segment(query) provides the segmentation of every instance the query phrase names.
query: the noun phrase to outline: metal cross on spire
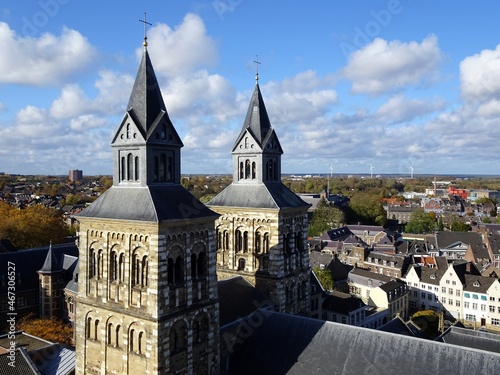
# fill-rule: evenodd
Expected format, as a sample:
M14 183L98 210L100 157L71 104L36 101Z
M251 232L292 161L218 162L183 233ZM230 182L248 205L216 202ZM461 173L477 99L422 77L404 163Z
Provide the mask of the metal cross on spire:
M147 22L146 15L146 11L144 14L144 20L139 19L139 22L142 22L144 25L144 40L143 44L145 48L146 47L148 46L147 39L147 29L146 31L147 25L152 25L151 23Z
M256 74L255 79L258 84L259 77L258 68L258 66L262 63L258 61L258 55L256 55L256 60L252 61L256 64Z

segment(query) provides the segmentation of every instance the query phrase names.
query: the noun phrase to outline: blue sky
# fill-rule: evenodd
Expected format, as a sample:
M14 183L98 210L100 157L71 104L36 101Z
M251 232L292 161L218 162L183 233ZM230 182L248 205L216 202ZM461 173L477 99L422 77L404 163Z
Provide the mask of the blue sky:
M231 147L242 125L253 86L258 54L260 85L272 124L284 148L282 167L283 173L329 173L364 173L382 173L414 174L500 174L500 50L499 1L484 1L473 4L469 1L444 2L407 0L375 1L278 1L274 0L152 1L41 0L28 2L2 1L0 9L0 172L28 174L66 174L69 169L82 169L86 175L112 173L111 139L123 116L142 51L143 25L138 21L147 11L149 50L171 118L185 145L182 151L182 173L231 173Z

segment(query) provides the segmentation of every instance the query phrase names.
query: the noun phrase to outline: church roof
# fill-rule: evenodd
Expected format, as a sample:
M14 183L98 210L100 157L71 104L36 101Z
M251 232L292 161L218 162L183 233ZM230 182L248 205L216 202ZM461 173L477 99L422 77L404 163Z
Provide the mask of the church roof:
M142 58L131 94L127 107L127 109L143 128L145 135L155 121L159 114L166 112L166 107L163 100L160 89L147 49L145 49Z
M233 148L234 149L248 128L249 133L250 132L261 147L264 145L264 141L268 138L268 133L273 131L271 125L258 83L256 83L243 125L240 133Z
M280 182L268 182L259 184L231 184L209 202L206 205L213 206L245 207L252 208L265 208L278 209L302 207L309 207L310 205L304 201Z
M253 329L243 331L245 335L238 336L227 361L227 374L286 374L290 375L315 374L382 374L386 375L413 374L452 374L463 375L496 373L500 357L498 353L474 349L406 336L342 324L295 316L281 313L259 310L244 321L235 323L239 327L249 326Z
M74 216L82 217L156 222L161 222L167 220L172 220L193 219L205 217L217 217L218 215L209 209L183 187L177 184L139 187L129 187L113 186L87 208Z
M52 249L52 244L50 244L45 261L42 267L39 271L41 273L49 273L58 272L62 270L61 264L59 262L53 250Z

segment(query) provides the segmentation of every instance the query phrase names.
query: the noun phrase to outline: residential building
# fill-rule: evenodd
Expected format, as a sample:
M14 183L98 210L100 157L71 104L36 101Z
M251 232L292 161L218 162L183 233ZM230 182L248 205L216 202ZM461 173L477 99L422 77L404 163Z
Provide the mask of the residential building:
M440 293L440 281L445 272L445 270L412 265L408 270L404 278L410 290L409 299L409 308L412 310L433 310L439 312L442 310L442 305L439 299Z
M381 274L370 272L370 271L358 268L353 268L349 273L348 279L349 291L352 295L360 298L364 303L369 304L371 292L377 287L386 283L392 280L392 278L388 276Z
M465 284L463 290L463 311L462 316L466 321L483 326L495 319L493 316L489 317L490 312L494 315L494 311L490 311L490 305L496 310L497 306L495 302L497 298L495 288L490 289L493 285L498 286L498 279L494 278L473 275L465 274ZM490 301L489 291L494 293L490 296L495 299Z
M388 310L388 319L391 320L397 316L400 316L404 319L408 319L409 297L410 290L404 281L392 280L388 282L378 286L371 291L368 303L369 305L373 305L379 308L383 308Z
M361 299L350 295L351 294L334 291L324 298L322 305L322 318L323 320L358 326L364 326L365 322L365 312L367 308Z

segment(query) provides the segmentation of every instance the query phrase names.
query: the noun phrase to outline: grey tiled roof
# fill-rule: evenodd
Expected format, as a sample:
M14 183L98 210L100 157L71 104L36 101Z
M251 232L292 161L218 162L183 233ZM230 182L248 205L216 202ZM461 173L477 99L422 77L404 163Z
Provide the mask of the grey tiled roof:
M480 293L485 294L489 288L494 282L498 283L498 279L496 278L464 274L465 280L464 291Z
M241 276L237 276L232 278L219 281L218 284L219 304L220 308L220 325L221 327L236 320L247 316L261 307L271 306L271 302L264 295Z
M238 338L238 342L232 349L227 365L227 375L266 374L285 374L289 375L318 374L362 374L385 375L418 374L452 374L456 375L493 374L497 372L500 361L500 355L495 353L385 332L284 314L275 312L271 313L260 313L260 319L253 319L249 316L247 324L253 328Z
M177 184L169 184L167 185L141 187L127 187L113 186L109 189L86 209L74 216L77 217L87 217L126 220L157 222L172 220L192 219L206 217L215 217L219 216L204 205L183 187Z
M306 208L310 206L280 182L269 182L260 184L231 184L209 202L206 205L211 206L238 207L279 209L305 207Z
M15 366L13 367L8 364L12 361L8 357L10 353L7 353L0 355L0 375L30 375L32 374L37 375L41 374L37 369L27 354L25 348L20 348L15 351L15 361L14 359Z
M467 347L496 353L500 353L500 342L498 334L484 332L452 326L444 332L441 336L436 339L436 341L440 341L445 343ZM500 361L497 365L500 366Z

